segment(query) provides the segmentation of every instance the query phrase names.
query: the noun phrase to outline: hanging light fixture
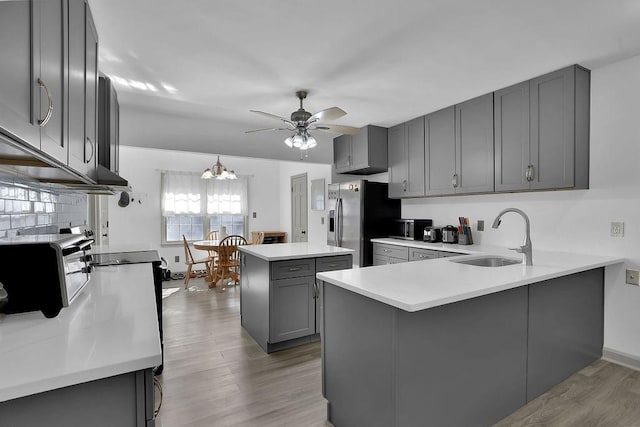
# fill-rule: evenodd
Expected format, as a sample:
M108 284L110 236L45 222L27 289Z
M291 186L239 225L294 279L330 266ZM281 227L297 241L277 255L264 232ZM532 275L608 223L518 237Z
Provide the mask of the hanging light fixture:
M307 150L316 146L317 146L317 142L315 138L305 129L303 130L299 129L291 136L285 139L284 142L287 146L293 148L297 148L301 150Z
M204 179L210 179L214 178L220 180L230 179L231 180L238 178L233 170L229 171L226 167L222 165L218 156L217 162L213 166L212 168L208 168L202 173L201 178Z

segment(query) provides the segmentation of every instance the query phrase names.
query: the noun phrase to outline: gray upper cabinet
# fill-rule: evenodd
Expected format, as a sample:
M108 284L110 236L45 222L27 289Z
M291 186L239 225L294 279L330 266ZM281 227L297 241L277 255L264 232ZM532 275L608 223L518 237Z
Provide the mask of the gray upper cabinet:
M452 180L456 170L455 151L455 108L452 106L425 116L425 187L427 196L443 195L452 194L454 191Z
M66 69L64 58L67 53L64 44L64 34L63 27L66 5L63 0L35 0L33 4L34 34L32 40L33 45L34 65L33 73L34 79L34 91L36 98L36 115L46 121L41 124L41 150L62 163L67 164L67 147L64 135L64 73Z
M496 92L495 100L495 127L496 131L495 156L496 171L495 175L496 191L540 190L570 188L588 188L589 148L589 71L579 66L571 66Z
M465 102L455 106L456 114L456 173L453 179L456 194L492 192L494 187L493 100L493 92Z
M383 172L387 170L387 129L381 127L369 125L364 127L355 135L342 135L334 139L334 165L337 173L359 174L363 175Z
M0 63L0 131L38 149L40 148L40 128L38 124L32 94L32 82L34 82L33 90L37 93L38 87L34 79L32 80L33 58L31 51L31 39L34 23L31 17L33 3L29 1L2 1L0 7L0 53L4 59Z
M30 1L0 2L0 53L9 60L0 62L0 131L26 147L38 149L37 155L53 166L64 166L85 177L91 176L96 164L97 102L97 35L86 0L32 0Z
M94 174L96 162L97 108L97 37L88 6L84 0L69 0L68 60L67 87L68 113L68 128L69 166L84 175L90 176Z
M420 117L389 129L388 157L389 161L389 197L393 198L412 197L420 197L425 195L424 176L425 171L424 156L425 144L424 117Z
M495 144L495 191L513 191L529 189L528 175L527 171L529 166L530 121L529 82L527 81L495 92L494 96Z

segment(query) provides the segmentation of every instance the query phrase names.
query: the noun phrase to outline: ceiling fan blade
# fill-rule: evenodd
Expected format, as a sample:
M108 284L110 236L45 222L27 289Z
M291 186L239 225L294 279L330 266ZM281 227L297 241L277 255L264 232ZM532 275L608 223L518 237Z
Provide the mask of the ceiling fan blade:
M268 131L276 131L285 130L289 131L293 129L287 128L263 128L265 129L260 129L245 131L245 133L252 133Z
M295 124L289 120L285 118L269 113L261 111L255 110L250 110L250 112L256 113L268 117L277 119L289 124L295 128Z
M317 130L335 133L344 134L354 134L358 133L361 129L354 127L350 126L338 125L325 124L321 124L309 129L312 130Z
M325 109L314 114L306 121L309 122L315 122L320 121L335 120L340 118L348 114L343 110L337 107L331 107L326 109Z

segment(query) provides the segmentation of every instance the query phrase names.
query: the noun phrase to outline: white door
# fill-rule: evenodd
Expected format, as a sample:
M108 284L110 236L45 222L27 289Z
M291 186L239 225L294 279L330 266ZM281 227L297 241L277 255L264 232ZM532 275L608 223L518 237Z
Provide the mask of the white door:
M292 229L291 235L292 237L292 242L308 242L307 227L308 208L307 195L307 174L296 175L291 177L291 183Z

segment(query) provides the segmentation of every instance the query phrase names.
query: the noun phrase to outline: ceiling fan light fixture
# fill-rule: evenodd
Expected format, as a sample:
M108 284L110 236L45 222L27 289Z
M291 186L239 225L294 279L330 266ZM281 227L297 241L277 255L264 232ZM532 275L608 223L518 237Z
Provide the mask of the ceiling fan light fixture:
M293 136L290 136L284 140L284 143L290 148L294 147L293 146Z

